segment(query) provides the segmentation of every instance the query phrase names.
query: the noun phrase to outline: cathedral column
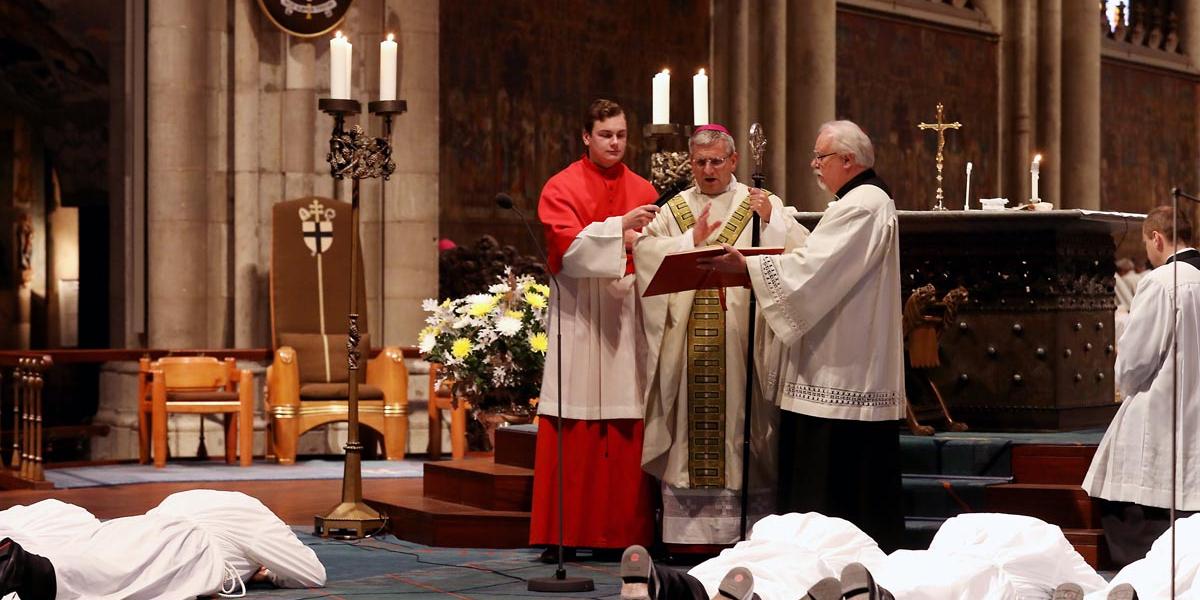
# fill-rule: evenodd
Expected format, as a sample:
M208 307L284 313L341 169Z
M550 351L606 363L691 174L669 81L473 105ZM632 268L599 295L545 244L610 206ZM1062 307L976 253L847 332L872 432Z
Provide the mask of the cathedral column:
M208 3L185 0L159 0L149 4L148 47L154 49L147 59L148 122L154 125L148 128L147 226L148 232L148 344L153 347L194 347L206 345L207 336L206 284L209 258L207 248L208 198L207 189L207 159L206 36Z
M1177 8L1181 22L1180 42L1183 52L1188 57L1193 68L1200 67L1200 0L1181 0Z
M1038 3L1036 63L1037 67L1036 96L1036 119L1033 144L1029 156L1040 153L1043 159L1040 169L1039 194L1042 200L1061 208L1059 192L1063 157L1061 144L1062 122L1062 60L1063 0L1044 0ZM1009 199L1012 206L1027 201L1031 192L1027 182L1021 187L1022 197ZM1029 178L1029 161L1025 160L1018 166L1024 177ZM1085 0L1064 0L1070 2Z
M273 32L259 32L259 9L252 0L239 0L233 8L231 50L234 57L232 79L232 151L233 239L232 251L233 311L233 344L239 348L268 346L268 313L260 307L267 304L267 296L260 284L266 281L267 254L260 255L260 237L270 237L260 226L259 197L259 65L259 37Z
M837 12L835 0L789 0L787 9L788 35L787 129L786 136L788 196L784 200L802 211L823 211L830 199L829 193L820 190L809 166L818 127L825 122L834 119L836 114L836 40Z
M1062 164L1061 203L1055 203L1058 208L1077 208L1098 210L1100 206L1100 95L1101 47L1100 14L1096 2L1089 0L1063 0L1062 7L1062 146L1061 158Z
M1001 65L1001 126L1002 154L998 174L1001 183L998 196L1007 197L1014 204L1029 197L1031 191L1028 171L1035 139L1036 54L1037 48L1034 8L1030 3L1018 2L1006 8L995 8L1003 15L993 18L1003 22Z

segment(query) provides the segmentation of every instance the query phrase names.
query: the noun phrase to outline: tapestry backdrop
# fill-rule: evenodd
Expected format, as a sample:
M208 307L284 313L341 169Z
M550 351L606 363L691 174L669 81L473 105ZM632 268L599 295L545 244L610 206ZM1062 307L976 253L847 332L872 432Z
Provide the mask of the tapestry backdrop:
M946 132L943 184L947 208L962 209L966 161L973 161L972 198L1000 196L994 167L1000 152L997 132L998 42L981 33L955 32L913 23L840 10L837 19L837 69L836 102L837 117L856 121L876 144L876 170L891 185L897 208L904 210L926 210L933 206L936 187L936 134L916 128L919 122L934 123L937 102L944 103L947 122L961 121L963 128Z
M471 0L442 0L440 11L441 164L439 225L441 236L469 246L485 232L494 235L501 244L513 244L525 252L534 251L516 215L495 207L494 198L499 191L509 193L537 227L535 203L547 178L583 154L580 117L592 99L606 96L625 107L631 136L626 162L644 175L647 170L640 130L651 114L651 77L664 67L672 70L672 120L691 119L691 75L707 64L709 7L708 0L618 0L597 3L589 0L478 2Z

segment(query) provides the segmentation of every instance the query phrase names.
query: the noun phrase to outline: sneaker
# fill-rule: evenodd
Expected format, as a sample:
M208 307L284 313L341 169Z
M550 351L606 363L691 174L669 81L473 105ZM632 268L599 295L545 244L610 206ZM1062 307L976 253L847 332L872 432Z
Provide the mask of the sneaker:
M1078 584L1072 583L1063 583L1055 588L1052 595L1052 600L1083 600L1084 594L1082 588Z
M713 600L725 599L736 600L750 600L754 595L754 579L752 573L744 567L735 567L730 569L720 583L718 593Z
M1107 600L1138 600L1138 595L1132 585L1128 583L1122 583L1112 589L1107 596Z
M869 571L860 563L852 563L843 568L840 579L843 600L894 600L893 595L885 589L877 585Z
M25 551L20 544L7 537L0 541L0 595L7 595L14 592L24 600L53 600L56 596L56 582L53 565L44 557Z
M653 564L648 551L642 545L634 545L627 548L622 555L620 566L620 575L622 582L620 596L622 600L652 600L650 586L652 582Z
M842 600L842 590L841 583L837 578L831 577L826 577L818 582L809 589L807 593L801 600Z

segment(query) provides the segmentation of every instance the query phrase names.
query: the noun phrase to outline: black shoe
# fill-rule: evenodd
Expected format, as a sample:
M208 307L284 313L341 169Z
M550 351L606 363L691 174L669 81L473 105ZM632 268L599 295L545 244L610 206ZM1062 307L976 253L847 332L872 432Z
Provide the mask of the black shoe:
M1053 591L1051 600L1083 600L1084 593L1081 587L1077 584L1068 582L1058 585Z
M54 600L56 593L56 581L52 564L49 560L41 556L26 552L17 542L5 537L0 543L0 595L6 595L15 592L23 600Z
M647 550L639 545L634 545L627 548L622 555L619 572L622 582L620 596L622 600L652 600L654 597L652 589L653 585L653 562Z
M1122 583L1112 589L1107 596L1107 600L1138 600L1138 595L1132 585L1128 583Z
M851 563L842 570L840 579L842 587L842 596L844 600L894 600L894 596L890 592L876 584L872 576L865 566L860 563Z
M537 561L548 564L558 564L558 546L554 545L547 548L538 556ZM576 549L569 547L563 547L563 561L568 562L576 560Z
M750 600L754 595L754 579L752 573L744 567L733 567L726 575L719 584L718 594L714 596L714 600Z
M831 577L826 577L815 584L810 588L808 592L801 600L842 600L842 590L841 583L837 578Z

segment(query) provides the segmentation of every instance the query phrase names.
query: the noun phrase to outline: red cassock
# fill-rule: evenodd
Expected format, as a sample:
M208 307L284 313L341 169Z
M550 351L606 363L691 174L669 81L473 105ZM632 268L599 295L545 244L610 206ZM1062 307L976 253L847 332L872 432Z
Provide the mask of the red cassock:
M651 544L654 536L654 482L640 467L644 427L642 419L621 418L601 420L558 418L543 413L539 421L530 534L530 545L551 545L559 542L557 436L563 435L564 472L563 491L563 544L570 547L597 548L622 548L634 544ZM555 273L561 272L563 256L582 230L590 224L624 214L638 206L653 202L657 194L651 184L619 163L603 170L585 156L551 178L542 191L538 211L547 239L549 267ZM571 405L572 389L562 389L564 408ZM633 258L627 257L627 273L632 273ZM546 369L556 368L548 360Z

